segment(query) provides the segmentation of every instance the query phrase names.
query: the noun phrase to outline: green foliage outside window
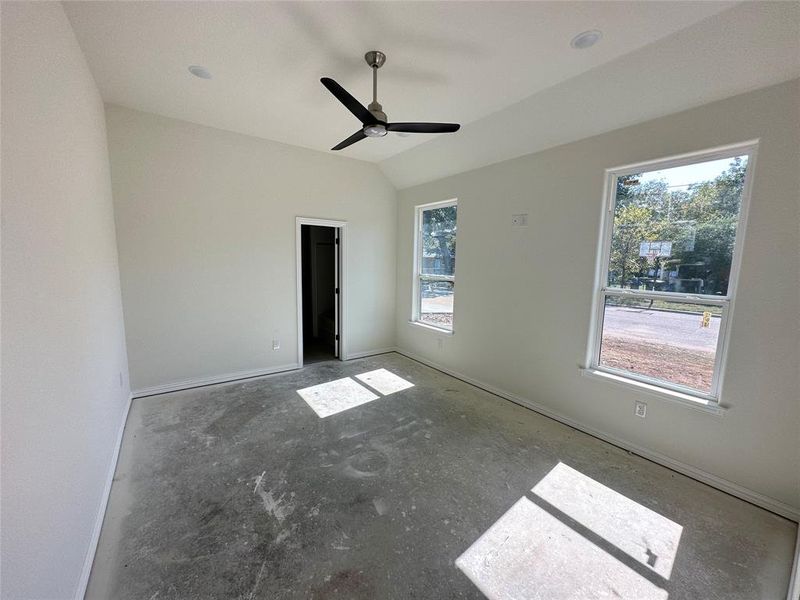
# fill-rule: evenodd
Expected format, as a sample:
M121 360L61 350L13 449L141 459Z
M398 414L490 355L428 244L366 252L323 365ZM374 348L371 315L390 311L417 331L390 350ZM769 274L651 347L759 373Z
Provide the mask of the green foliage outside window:
M423 247L423 260L421 272L425 274L454 275L455 263L457 216L457 206L448 206L423 211L422 215Z
M746 157L734 157L727 169L711 181L696 182L672 190L665 179L640 182L641 173L617 178L616 199L609 265L608 286L717 295L726 295L746 170ZM671 242L671 251L653 256L641 256L642 242Z

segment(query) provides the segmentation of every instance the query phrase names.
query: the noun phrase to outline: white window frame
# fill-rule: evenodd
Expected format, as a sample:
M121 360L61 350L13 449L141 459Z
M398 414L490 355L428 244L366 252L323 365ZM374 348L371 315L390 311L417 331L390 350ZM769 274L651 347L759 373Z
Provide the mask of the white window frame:
M430 203L415 206L414 235L413 275L412 290L412 313L409 323L445 335L453 335L455 328L455 282L458 259L452 276L436 275L422 275L420 266L423 254L422 219L422 213L427 210L458 206L457 198L444 201ZM423 277L428 280L435 281L448 281L453 282L454 288L452 329L448 329L420 321L420 281Z
M607 169L605 173L604 206L597 259L591 323L585 370L588 374L600 375L603 379L630 385L640 391L647 391L676 400L705 405L715 412L720 406L728 347L730 325L733 313L742 255L758 146L758 139L743 143ZM633 290L607 287L607 281L616 196L617 178L631 173L661 170L695 163L744 155L748 157L727 291L725 296L694 294L675 292ZM690 302L721 307L721 319L711 389L709 393L621 369L600 365L600 353L606 297L615 296Z

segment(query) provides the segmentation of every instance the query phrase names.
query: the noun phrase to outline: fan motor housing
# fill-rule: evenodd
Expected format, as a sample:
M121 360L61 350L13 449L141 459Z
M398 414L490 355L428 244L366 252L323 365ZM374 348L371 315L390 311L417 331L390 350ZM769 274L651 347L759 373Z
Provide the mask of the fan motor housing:
M365 135L368 137L382 137L388 134L387 130L385 126L381 124L371 125L365 126L363 130Z

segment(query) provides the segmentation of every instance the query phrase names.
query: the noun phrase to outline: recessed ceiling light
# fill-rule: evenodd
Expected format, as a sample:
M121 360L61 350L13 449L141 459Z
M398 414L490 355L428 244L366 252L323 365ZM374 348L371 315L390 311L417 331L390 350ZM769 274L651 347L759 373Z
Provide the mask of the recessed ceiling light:
M571 47L577 49L586 49L596 44L602 37L602 32L598 30L589 30L580 33L573 38L570 43Z
M208 69L202 66L198 65L192 65L187 68L191 74L199 78L206 79L211 79L212 75Z

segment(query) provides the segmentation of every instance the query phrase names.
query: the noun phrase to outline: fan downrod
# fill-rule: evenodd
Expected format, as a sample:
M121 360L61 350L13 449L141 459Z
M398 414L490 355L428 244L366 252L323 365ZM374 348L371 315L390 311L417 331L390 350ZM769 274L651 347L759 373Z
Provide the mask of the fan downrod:
M372 101L367 107L369 111L376 120L385 123L388 119L381 105L377 99L377 70L385 63L386 55L380 51L375 50L367 52L364 56L365 60L372 70L373 78L373 96ZM367 134L369 137L381 137L386 134L385 128L378 131L382 126L371 127Z

